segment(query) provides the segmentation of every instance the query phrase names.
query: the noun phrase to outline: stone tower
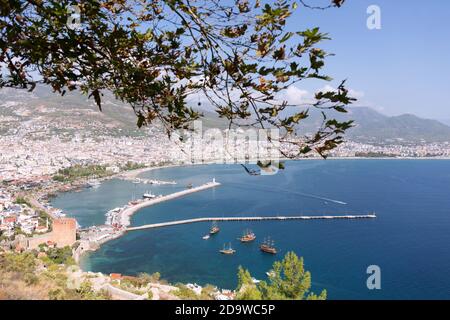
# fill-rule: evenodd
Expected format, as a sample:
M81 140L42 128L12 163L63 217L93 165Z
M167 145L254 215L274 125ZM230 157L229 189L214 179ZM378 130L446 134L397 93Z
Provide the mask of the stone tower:
M76 241L76 220L72 218L61 218L53 220L51 236L51 240L56 243L57 247L72 246Z

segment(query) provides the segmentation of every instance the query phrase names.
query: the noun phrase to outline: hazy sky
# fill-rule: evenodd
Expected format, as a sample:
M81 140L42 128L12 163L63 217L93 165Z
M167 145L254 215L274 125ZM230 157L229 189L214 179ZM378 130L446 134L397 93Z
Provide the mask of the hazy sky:
M336 56L328 58L325 71L335 79L333 86L341 79L348 78L348 85L359 99L358 104L370 106L388 115L397 115L403 113L412 113L422 117L440 119L450 119L450 105L448 97L450 89L450 1L446 0L416 1L400 0L348 0L341 9L312 10L299 7L289 23L289 28L298 30L308 27L320 26L321 30L329 33L333 39L321 47L336 54ZM366 12L369 5L378 5L381 10L381 30L368 30L366 23L369 16ZM327 1L304 0L310 4L330 3ZM300 88L309 91L315 90L308 85Z

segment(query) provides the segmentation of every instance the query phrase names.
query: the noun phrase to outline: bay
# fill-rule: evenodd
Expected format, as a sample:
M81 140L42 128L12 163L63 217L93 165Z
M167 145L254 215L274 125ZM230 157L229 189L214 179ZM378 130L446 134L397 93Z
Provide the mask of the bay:
M286 169L270 176L249 176L240 165L209 165L176 167L148 171L141 177L165 180L176 180L178 185L152 186L114 179L104 182L99 188L61 194L53 201L53 205L64 210L85 226L104 223L106 211L119 206L149 190L156 194L167 194L183 189L190 183L196 185L215 179L223 184L219 187L190 195L140 210L132 218L132 226L197 217L352 214L364 214L376 212L378 218L365 220L225 222L219 224L221 231L206 241L201 237L209 231L210 223L200 223L131 232L120 238L107 243L98 250L85 256L82 262L83 269L108 273L117 272L129 275L158 272L169 282L195 282L203 285L209 283L225 288L233 289L237 282L236 275L239 264L248 269L255 278L264 279L273 262L282 258L286 252L293 251L304 258L306 269L312 272L313 291L327 290L329 299L450 299L450 160L345 160L307 160L286 162ZM369 290L366 285L367 276L366 270L369 265L378 265L381 269L381 290ZM273 239L279 251L274 257L258 251L259 244L267 235ZM241 244L237 239L245 228L253 229L258 239L253 243ZM229 241L237 252L234 256L221 255L218 251Z

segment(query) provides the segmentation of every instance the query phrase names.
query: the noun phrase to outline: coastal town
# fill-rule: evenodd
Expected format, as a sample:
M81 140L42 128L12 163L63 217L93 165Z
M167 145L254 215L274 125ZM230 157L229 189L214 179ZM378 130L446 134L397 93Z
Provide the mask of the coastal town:
M450 301L450 201L450 113L446 99L442 99L450 80L448 33L450 2L311 0L236 0L54 1L0 0L0 308L0 315L24 310L16 305L33 301L30 313L62 316L77 309L66 306L80 304L81 315L105 317L108 311L123 317L142 307L145 316L167 319L225 318L286 318L312 307L335 314L339 304L319 301L345 301L344 313L349 314L348 301L417 301L412 308L399 307L416 313L421 301ZM132 300L133 310L122 305Z
M103 224L87 227L80 226L70 213L52 206L51 198L63 192L78 191L88 188L96 188L107 179L121 179L149 185L176 185L177 181L167 181L141 178L140 173L155 168L170 166L209 163L254 163L260 159L249 159L254 154L268 155L262 151L272 148L267 141L257 141L258 150L250 149L250 142L246 142L248 131L219 129L205 125L205 130L200 137L193 135L181 142L175 137L169 137L159 124L143 129L137 134L128 134L122 129L96 122L84 127L78 122L65 124L77 128L73 133L64 132L65 126L60 123L54 123L46 118L54 112L39 105L40 116L26 121L15 121L29 113L25 102L5 101L5 110L14 110L11 116L0 115L0 123L7 125L0 136L0 252L33 252L37 250L40 257L45 256L49 250L70 249L74 263L78 263L86 252L97 250L103 244L124 235L130 226L131 216L141 208L210 188L218 187L220 183L213 180L202 185L189 186L180 191L165 195L145 194L139 199L133 199L104 213L105 219ZM347 141L330 152L329 158L345 159L364 158L391 158L438 159L450 157L450 143L414 143L398 140L388 143L366 143ZM96 289L106 288L115 295L135 299L143 299L149 289L153 299L175 298L170 292L177 289L167 284L149 283L142 295L129 296L133 293L120 291L120 282L134 281L133 276L114 273L110 275L97 274ZM217 141L209 139L208 129L227 137L234 133L239 139L229 146L225 137L218 146ZM232 299L234 292L216 288L210 291L214 299ZM280 149L283 155L294 155L297 150L294 144L281 144ZM187 284L185 289L200 294L203 288L195 284ZM317 153L311 152L298 159L322 159ZM284 160L280 153L270 154L269 159ZM91 110L87 114L81 119L89 119L93 114ZM93 275L79 271L79 276Z
M61 210L53 208L47 203L41 208L35 207L27 197L16 197L3 188L0 191L0 226L1 230L0 247L0 255L10 252L20 252L38 250L38 258L47 258L47 252L54 249L63 250L70 250L74 263L78 263L81 255L87 251L95 250L105 242L123 235L130 223L130 216L141 208L220 185L218 182L213 181L200 186L192 187L166 196L149 194L142 199L131 201L123 207L113 209L105 214L106 221L104 225L81 229L74 218L66 217ZM177 292L181 289L158 279L147 280L145 287L139 277L113 273L106 275L99 273L81 271L78 267L70 267L67 271L68 276L78 283L89 278L95 292L107 292L108 297L115 299L137 300L150 299L156 300L163 299L181 299ZM220 300L228 300L233 298L234 294L231 290L213 288L209 288L208 295L203 297ZM187 283L182 289L200 297L204 292L204 288L196 284ZM173 184L175 181L139 180L154 184ZM139 290L135 287L139 283ZM119 178L126 179L123 175Z
M36 180L50 176L62 169L77 165L86 165L91 164L106 165L109 170L116 173L120 171L120 166L128 162L138 163L149 166L172 162L179 163L188 162L189 158L180 146L171 141L161 132L159 135L153 135L148 138L142 138L122 137L118 138L108 137L100 137L96 140L90 139L81 140L76 138L69 140L53 137L47 140L32 141L14 136L0 136L0 181ZM450 157L450 143L427 143L416 145L393 144L389 145L373 145L347 141L331 152L328 157L346 158L363 157L421 158L425 157L436 158ZM216 147L205 142L203 155L211 155ZM316 153L307 154L307 158L321 158ZM203 157L203 161L217 160ZM289 151L290 146L283 146Z
M0 250L6 252L10 250L20 252L39 249L44 244L46 248L71 247L73 259L77 262L85 252L96 250L104 243L123 235L130 223L130 216L140 208L151 205L204 188L214 187L220 185L214 181L206 185L184 190L177 194L164 196L150 194L141 199L133 200L121 207L113 208L105 214L105 224L82 229L74 219L61 210L51 206L49 198L57 193L86 188L95 188L105 179L115 178L132 180L136 183L155 184L176 184L176 181L163 181L138 178L139 173L149 168L177 164L172 159L186 159L186 154L175 144L162 134L159 138L146 139L138 138L109 138L102 141L72 139L68 141L55 138L30 144L26 141L16 141L10 136L0 136L1 153L0 158L0 179ZM377 146L351 142L347 142L332 152L331 156L339 158L350 158L361 157L418 158L423 157L438 158L450 156L450 146L436 144L417 146ZM120 296L120 289L109 284L130 276L113 275L101 275L103 285ZM152 298L170 297L167 285L163 285L153 290ZM216 289L213 296L217 299L232 299L233 291ZM201 287L195 284L187 284L187 288L195 292L201 292ZM143 299L141 294L132 299ZM121 293L129 298L131 293Z
M192 163L192 158L181 147L159 130L153 128L148 131L149 138L135 137L108 137L63 139L57 136L42 140L32 141L12 135L0 135L0 236L3 242L15 235L30 236L43 234L51 229L52 219L64 218L66 214L57 208L52 208L48 200L52 196L58 193L88 187L96 187L102 180L113 177L122 178L127 177L126 172L137 172L141 169L169 165ZM446 143L441 144L405 145L371 145L347 141L331 152L330 158L348 159L359 158L433 158L437 159L450 157L450 144ZM127 224L120 215L131 205L127 204L122 208L112 208L106 215L106 225L89 230L83 237L102 242L116 237ZM176 184L175 181L140 180L135 173L131 178L147 184ZM203 144L204 151L201 155L213 155L217 146L207 142ZM82 171L90 168L79 176L72 179L63 173L72 168ZM199 159L205 163L221 160L212 157ZM303 158L321 158L317 154L311 153ZM286 145L281 147L288 153L290 146ZM144 199L140 201L154 201L154 199ZM236 160L228 158L224 161Z

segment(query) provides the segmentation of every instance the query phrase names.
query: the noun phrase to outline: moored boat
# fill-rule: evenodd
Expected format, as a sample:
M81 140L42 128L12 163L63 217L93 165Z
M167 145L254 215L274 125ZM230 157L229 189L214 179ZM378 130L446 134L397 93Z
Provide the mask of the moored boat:
M256 238L256 236L251 230L247 229L244 233L242 237L241 237L238 239L242 242L250 242L255 240Z
M156 198L156 195L155 195L150 192L147 192L143 194L143 198L146 199L151 199Z
M220 253L230 255L235 253L237 251L233 249L232 250L231 244L230 242L227 249L225 246L225 245L224 243L223 249L219 251Z
M209 232L210 236L211 235L218 233L220 230L220 228L218 226L216 221L215 220L212 224L211 228Z
M275 248L274 241L269 238L267 239L265 239L263 243L260 246L260 250L266 253L272 254L276 254L277 253L277 249Z
M274 277L275 276L275 272L273 270L269 270L271 271L266 272L266 275L269 277Z
M101 184L101 182L97 180L90 180L92 181L88 181L87 183L89 187L94 188L98 188Z

